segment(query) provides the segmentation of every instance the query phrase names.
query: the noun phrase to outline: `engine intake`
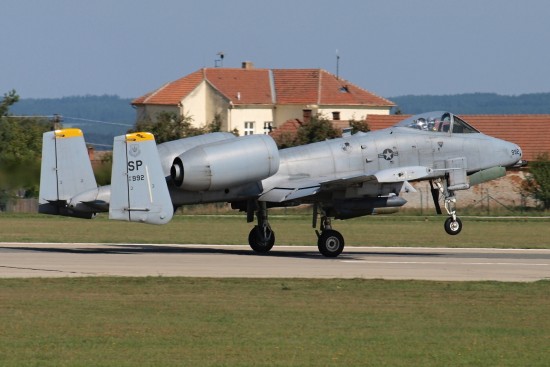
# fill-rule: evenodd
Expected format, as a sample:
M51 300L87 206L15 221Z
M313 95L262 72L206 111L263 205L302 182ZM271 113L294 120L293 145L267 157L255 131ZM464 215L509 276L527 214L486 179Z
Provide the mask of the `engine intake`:
M198 146L187 151L175 158L170 170L171 177L175 185L182 189L192 191L219 190L233 187L267 178L273 175L278 171L280 162L278 149L272 138L267 135L249 135L234 139Z

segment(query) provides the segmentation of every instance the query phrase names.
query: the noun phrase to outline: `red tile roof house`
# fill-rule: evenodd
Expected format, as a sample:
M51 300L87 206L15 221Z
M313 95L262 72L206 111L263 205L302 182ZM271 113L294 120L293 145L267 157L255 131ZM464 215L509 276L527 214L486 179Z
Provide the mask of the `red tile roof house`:
M395 104L332 74L322 69L266 69L254 68L251 62L244 62L242 68L203 68L175 81L170 82L152 92L131 101L137 112L137 120L150 119L154 121L158 113L164 111L172 112L192 117L196 126L204 126L212 122L216 114L221 115L223 131L239 130L240 135L268 133L273 128L277 128L288 120L302 118L305 109L313 115L321 114L329 118L345 120L352 119L362 119L369 115L376 114L388 115Z
M285 131L295 132L304 119L304 113L314 115L319 113L334 120L339 128L351 119L360 120L365 118L371 130L390 127L408 115L389 115L394 103L359 87L322 69L257 69L249 62L244 62L242 68L203 68L182 78L168 83L154 91L131 101L137 112L137 120L148 118L154 120L157 113L167 111L191 116L197 126L203 126L211 122L217 113L223 118L222 131L238 130L241 135L269 133L269 127L275 128L272 135L278 135ZM463 115L464 119L483 133L514 142L523 147L524 159L533 160L540 152L550 152L550 115ZM520 186L524 178L524 170L517 170L509 173L507 177L476 186L469 190L457 191L458 207L475 206L482 208L525 205L534 206L533 201L522 196ZM409 208L424 208L426 213L433 213L433 205L428 186L418 183L419 194L406 194Z

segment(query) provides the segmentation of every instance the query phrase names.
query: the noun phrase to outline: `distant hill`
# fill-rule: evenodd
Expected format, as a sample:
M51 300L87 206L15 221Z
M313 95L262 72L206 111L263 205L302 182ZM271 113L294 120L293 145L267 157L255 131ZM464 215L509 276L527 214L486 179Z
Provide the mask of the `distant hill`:
M387 98L396 103L403 114L415 114L429 111L446 110L458 114L550 114L550 93L523 94L516 96L508 96L491 93L473 93L469 94L445 95L442 96L430 95L411 95L392 97Z
M10 108L10 114L18 115L50 116L56 114L62 116L64 127L77 127L83 130L87 142L97 144L96 149L100 150L111 149L114 136L125 134L135 123L135 111L130 104L132 99L124 99L113 95L94 96L88 95L86 96L77 96L49 99L22 99Z

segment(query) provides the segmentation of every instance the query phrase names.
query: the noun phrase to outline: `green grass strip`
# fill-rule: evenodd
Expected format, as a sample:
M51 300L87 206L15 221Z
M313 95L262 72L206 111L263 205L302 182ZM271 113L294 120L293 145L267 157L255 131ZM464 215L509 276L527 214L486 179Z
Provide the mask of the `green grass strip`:
M177 278L74 278L70 279L0 279L0 365L5 366L412 366L547 366L550 349L550 281L531 283L386 281L378 280L213 279Z
M233 216L221 215L176 216L168 225L158 226L107 220L105 215L92 220L40 215L0 215L0 242L101 242L108 243L217 244L247 245L248 233L255 223L246 223L244 215ZM448 236L443 229L444 216L371 216L343 221L333 221L333 227L344 235L347 246L410 246L433 247L483 247L506 248L550 248L550 218L533 218L515 217L491 218L463 217L463 231L457 236ZM276 245L316 245L317 238L311 226L311 217L302 215L272 215L269 220L276 235Z

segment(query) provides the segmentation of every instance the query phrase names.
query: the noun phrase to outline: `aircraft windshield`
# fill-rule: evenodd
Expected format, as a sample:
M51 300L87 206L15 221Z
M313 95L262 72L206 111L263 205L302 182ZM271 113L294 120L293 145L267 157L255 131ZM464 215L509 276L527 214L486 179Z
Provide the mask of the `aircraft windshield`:
M456 116L448 112L439 111L437 112L432 112L416 115L403 120L396 125L398 127L406 127L419 130L433 132L449 132L450 130L454 133L478 133L480 132Z

